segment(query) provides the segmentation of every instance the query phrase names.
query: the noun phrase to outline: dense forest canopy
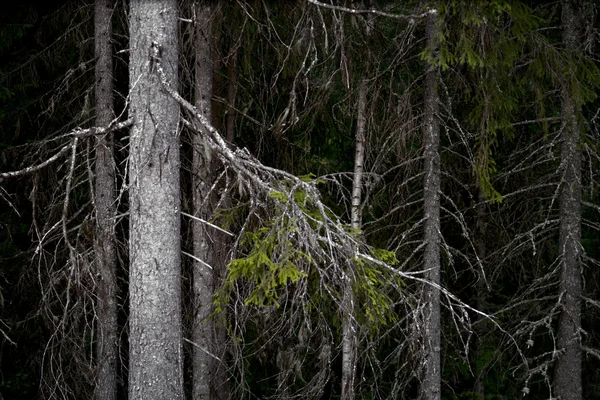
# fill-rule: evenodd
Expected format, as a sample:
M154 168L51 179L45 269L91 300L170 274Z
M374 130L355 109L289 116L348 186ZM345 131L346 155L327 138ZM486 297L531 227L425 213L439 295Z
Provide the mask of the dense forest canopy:
M600 393L600 133L599 4L589 0L524 1L270 0L97 0L53 2L28 0L3 4L0 31L0 398L9 399L461 399L597 399Z

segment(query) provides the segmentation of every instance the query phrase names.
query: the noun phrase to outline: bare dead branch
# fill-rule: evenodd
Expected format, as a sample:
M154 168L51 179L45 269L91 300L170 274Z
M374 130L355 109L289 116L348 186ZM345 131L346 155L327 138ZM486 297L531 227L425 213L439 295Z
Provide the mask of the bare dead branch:
M182 211L181 214L188 217L198 221L211 227L215 229L232 237L236 236L235 235L228 231L203 219L198 217Z
M411 21L417 19L421 19L427 17L428 15L437 13L437 10L433 8L428 9L426 12L419 14L410 14L406 15L402 14L395 14L389 13L374 9L365 9L363 10L350 8L329 4L323 3L319 1L315 0L307 0L308 2L317 6L334 10L357 15L360 14L370 14L383 17L401 20L406 20Z
M599 360L600 360L600 352L599 352L595 349L586 346L582 346L582 350L586 353L592 356L593 356Z
M80 129L78 128L62 136L65 138L82 138L105 134L114 131L130 126L133 122L133 118L128 120L111 125L107 127L95 127L84 129ZM37 165L28 167L17 171L12 171L0 173L0 183L6 178L11 178L24 175L27 175L40 170L48 166L56 161L70 149L72 149L72 144L70 143L64 146L56 153L45 161Z

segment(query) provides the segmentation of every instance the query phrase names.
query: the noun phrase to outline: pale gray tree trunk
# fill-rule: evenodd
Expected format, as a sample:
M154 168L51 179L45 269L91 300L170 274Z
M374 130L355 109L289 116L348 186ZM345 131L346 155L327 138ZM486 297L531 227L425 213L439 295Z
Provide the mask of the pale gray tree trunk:
M219 361L216 357L221 354L218 347L216 330L214 319L210 318L212 311L212 303L215 286L215 274L221 266L220 254L216 248L219 244L215 230L194 219L192 228L193 236L194 256L203 262L195 260L193 268L194 294L194 317L192 339L195 344L193 355L193 400L219 399L224 395L221 387L225 383L218 380ZM198 110L209 122L212 118L213 72L212 43L213 35L212 24L216 5L214 1L202 0L195 4L196 25L195 56L195 105ZM211 149L205 144L201 135L195 134L193 141L193 200L194 214L205 221L211 219L216 198L211 191L213 176Z
M438 288L441 282L440 271L440 169L439 143L440 137L438 115L439 107L438 84L438 68L427 64L424 91L424 105L425 105L423 126L424 144L424 214L425 218L424 227L425 250L424 257L424 268L427 272L427 278L433 284L425 286L424 291L426 305L424 319L424 341L425 351L424 360L425 364L420 396L421 400L439 400L441 395L441 384L440 335L441 331L440 312L440 292ZM427 46L435 51L436 47L435 38L436 34L437 16L434 12L427 16L426 28Z
M345 315L343 322L342 351L342 386L341 400L353 400L355 396L355 380L358 348L357 325L355 310L355 300L353 290L354 277L349 273L344 283L342 304ZM356 140L351 205L351 227L356 230L362 229L362 185L365 158L367 107L368 80L362 77L359 84L357 112ZM373 17L369 16L366 22L366 33L367 39L373 30ZM375 0L366 2L371 8L375 8Z
M131 0L130 5L130 93L129 112L134 121L130 134L129 178L130 226L130 321L129 400L183 399L180 255L180 204L179 105L163 88L156 72L157 68L163 68L167 79L175 86L178 81L178 13L176 0Z
M95 152L95 196L96 216L94 250L97 267L97 340L96 344L97 358L97 376L95 392L95 398L99 400L116 400L117 388L117 307L116 257L114 224L115 208L115 168L113 156L112 133L96 137ZM108 125L114 117L113 112L113 71L111 44L112 16L111 0L95 0L95 54L96 58L95 77L95 96L96 126L103 127Z
M355 314L355 301L353 291L353 276L349 273L344 283L343 294L343 309L345 313L343 324L342 353L342 391L341 400L351 400L355 398L355 379L358 347L357 334L357 324ZM360 230L362 223L362 181L364 166L366 138L366 100L368 87L366 79L362 79L359 85L357 116L356 141L351 206L351 225L353 229Z
M557 340L557 346L561 351L556 362L554 380L554 394L562 400L582 400L581 344L579 331L581 327L581 297L582 287L580 271L581 267L581 155L580 127L578 116L581 110L573 96L573 91L570 82L572 71L563 78L561 91L562 125L561 139L562 143L561 152L560 229L559 240L561 263L560 292L562 309L559 316ZM563 44L567 50L576 50L580 48L581 38L583 0L562 0L562 14Z

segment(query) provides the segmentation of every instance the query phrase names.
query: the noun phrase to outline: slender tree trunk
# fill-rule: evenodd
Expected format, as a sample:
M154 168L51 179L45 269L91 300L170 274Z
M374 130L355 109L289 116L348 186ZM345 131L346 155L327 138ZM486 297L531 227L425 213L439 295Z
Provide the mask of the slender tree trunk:
M357 335L357 325L355 315L355 309L353 289L353 278L349 275L344 283L343 294L343 309L346 314L343 323L342 356L342 394L341 399L346 400L350 400L355 398L355 378L358 346ZM354 175L352 188L351 211L351 224L352 228L357 230L361 228L362 222L362 209L361 205L362 197L362 178L364 166L365 151L366 139L366 99L368 87L366 79L362 79L359 86L356 137L356 144L354 166Z
M554 380L555 395L562 400L582 400L582 384L580 335L581 319L581 235L581 157L580 128L578 118L580 107L574 98L569 74L564 77L561 90L562 126L561 138L562 142L561 155L560 228L559 244L562 264L560 286L561 303L562 307L558 324L557 346L562 352L557 359ZM563 44L567 50L576 50L580 47L583 4L583 0L562 0Z
M227 68L228 82L228 101L226 134L226 138L229 142L233 142L234 137L235 119L236 114L235 105L237 90L237 64L238 46L236 43L233 51L229 56L229 60Z
M346 314L343 323L342 356L342 387L341 400L353 400L355 396L355 379L357 363L358 344L357 331L357 323L355 313L355 302L353 290L353 284L354 278L349 274L344 283L343 294L343 308ZM361 229L362 223L362 182L364 167L366 139L366 112L368 85L367 78L360 79L359 87L357 111L356 141L351 206L351 227L356 230ZM365 35L367 40L372 33L374 21L372 16L368 16L366 22L366 30ZM375 8L376 0L370 0L366 2L370 8Z
M116 400L117 388L117 293L114 219L115 211L115 168L113 156L112 134L96 137L95 190L96 222L94 247L96 256L98 282L97 297L97 305L98 327L96 344L98 369L95 396L98 400ZM112 16L111 0L95 0L95 44L96 66L95 72L96 126L107 126L113 118L113 84L111 40Z
M425 299L427 303L424 317L425 323L424 329L425 363L420 398L424 400L439 400L441 395L441 384L440 335L441 331L440 312L440 292L438 288L441 282L440 273L440 199L439 195L440 187L439 126L438 115L438 68L428 65L425 77L424 98L425 107L423 127L424 132L424 153L425 167L424 190L424 213L425 217L424 230L425 249L424 260L424 268L427 272L428 278L432 285L425 286ZM426 28L427 45L435 50L435 39L437 19L437 15L433 13L427 17Z
M180 212L179 106L161 86L156 69L163 68L167 79L175 85L178 81L178 13L176 0L131 0L130 8L130 114L134 121L130 134L129 178L130 224L130 320L129 400L183 399L180 255Z
M476 211L475 233L476 232L475 246L479 260L484 260L486 256L486 239L487 224L486 220L488 216L486 212L486 200L482 189L479 184ZM485 400L485 390L484 377L485 365L480 364L484 356L485 350L480 336L485 333L486 326L479 326L475 333L477 335L474 341L475 355L474 365L475 381L473 390L477 400ZM478 278L476 285L477 290L476 307L479 311L485 312L488 288L486 287L484 266L482 261L481 270L482 276ZM477 322L482 325L482 317L477 315Z
M362 181L364 166L366 138L366 100L368 88L366 79L362 79L359 85L357 118L356 139L353 182L352 191L351 224L353 229L360 229L362 224L362 210L361 206L362 196Z
M227 400L231 397L228 377L227 364L227 332L225 324L227 311L225 308L215 325L215 334L216 354L220 357L214 378L214 386L217 400ZM233 143L235 136L235 126L234 122L236 117L235 107L238 81L238 71L237 64L238 46L237 42L232 52L229 56L227 67L227 75L228 79L227 92L227 102L226 139L228 143ZM215 263L214 280L214 290L220 288L227 274L227 263L230 250L233 244L232 237L217 231L212 231L217 239L216 254L218 262ZM223 208L231 207L232 203L230 196L221 200L221 204ZM218 36L213 36L216 41Z
M194 256L204 262L194 261L194 315L193 340L195 344L193 358L193 400L220 398L218 388L225 383L217 380L218 361L215 357L219 354L214 320L210 318L215 284L215 276L221 260L218 256L215 232L197 220L193 223L193 234ZM196 31L195 50L196 54L195 75L195 106L207 120L211 122L212 110L213 79L212 38L212 22L216 3L206 0L196 3ZM212 171L211 151L205 144L201 135L196 135L193 140L194 146L193 155L194 187L193 194L194 214L205 220L211 219L216 198L210 191L214 175Z

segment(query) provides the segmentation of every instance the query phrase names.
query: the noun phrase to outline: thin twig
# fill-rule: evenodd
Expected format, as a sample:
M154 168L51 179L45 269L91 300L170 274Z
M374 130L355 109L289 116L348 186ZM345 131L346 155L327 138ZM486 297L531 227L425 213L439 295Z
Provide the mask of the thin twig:
M235 237L235 235L228 231L224 229L205 220L193 215L189 214L185 212L180 212L182 216L183 215L198 221L202 223L212 227L232 237Z

